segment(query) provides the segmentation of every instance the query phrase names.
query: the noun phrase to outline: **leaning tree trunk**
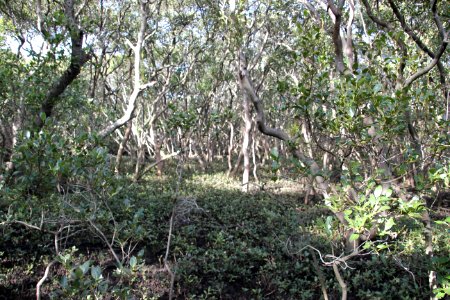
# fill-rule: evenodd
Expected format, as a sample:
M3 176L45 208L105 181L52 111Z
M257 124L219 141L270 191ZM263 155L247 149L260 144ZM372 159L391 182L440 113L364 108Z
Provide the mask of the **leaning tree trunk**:
M81 71L82 66L90 59L90 55L86 54L83 48L83 36L84 34L79 25L76 19L73 0L66 0L64 4L64 10L65 18L67 22L66 26L71 38L71 53L70 64L59 79L53 83L42 104L39 113L35 119L35 130L38 131L44 126L44 120L43 115L47 117L51 116L54 107L60 99L60 96L70 84L74 81Z
M241 50L239 53L239 72L238 76L240 85L245 92L248 98L253 104L256 114L256 124L260 132L268 136L272 136L285 142L287 142L289 150L291 151L296 158L308 167L311 174L313 176L318 187L325 198L329 198L329 185L325 178L320 175L322 170L314 159L304 154L295 144L292 138L287 133L280 129L268 127L266 123L263 103L256 93L256 91L249 76L247 68L247 62L244 54Z

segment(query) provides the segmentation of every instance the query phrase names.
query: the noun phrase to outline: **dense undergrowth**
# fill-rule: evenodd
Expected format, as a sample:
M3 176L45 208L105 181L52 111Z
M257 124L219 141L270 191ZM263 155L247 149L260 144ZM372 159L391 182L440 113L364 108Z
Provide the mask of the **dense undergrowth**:
M0 299L35 299L36 284L44 274L46 266L54 260L47 280L42 286L42 294L54 299L164 299L169 297L171 277L164 264L171 216L173 217L172 238L167 256L174 279L173 290L175 298L184 299L321 299L325 288L330 299L340 299L341 291L332 267L324 264L328 255L339 256L345 252L342 235L343 229L333 217L333 213L318 200L307 205L303 204L303 191L299 183L287 180L271 181L269 173L260 180L265 183L254 187L250 193L241 193L239 181L225 177L225 172L216 166L206 173L200 173L195 165L184 164L181 178L175 171L176 165L167 166L168 174L161 177L149 174L137 185L127 177L115 177L107 171L79 174L78 181L90 183L90 190L76 190L63 194L51 192L39 195L23 190L21 195L30 201L24 206L18 206L20 185L29 187L30 183L18 182L18 186L3 190L0 249ZM425 254L422 223L413 218L403 217L396 222L398 237L389 237L390 243L379 251L367 251L342 265L341 274L348 287L349 299L424 299L429 297L428 271L432 263ZM448 267L448 246L450 242L445 224L434 224L434 249L442 275ZM55 255L55 241L50 229L57 228L59 223L65 226L58 238L59 255ZM40 231L13 220L17 219L38 226L41 212L45 222ZM327 232L327 225L334 225L333 233ZM92 174L98 175L96 182L91 179ZM111 249L118 255L118 260L113 257ZM33 211L37 207L42 207L42 212ZM107 241L114 241L109 250Z

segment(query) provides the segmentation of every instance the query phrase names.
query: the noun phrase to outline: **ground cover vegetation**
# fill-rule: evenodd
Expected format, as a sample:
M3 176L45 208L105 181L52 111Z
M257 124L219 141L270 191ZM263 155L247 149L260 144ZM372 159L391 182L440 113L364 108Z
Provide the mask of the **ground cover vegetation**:
M218 0L44 0L22 1L0 0L0 299L443 299L450 296L450 158L450 99L448 79L449 59L450 6L443 0L406 1L390 0Z

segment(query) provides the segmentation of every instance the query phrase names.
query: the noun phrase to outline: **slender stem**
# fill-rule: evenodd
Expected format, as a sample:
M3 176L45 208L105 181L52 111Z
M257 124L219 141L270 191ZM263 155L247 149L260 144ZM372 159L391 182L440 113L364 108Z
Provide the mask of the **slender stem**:
M332 266L336 277L342 290L342 300L346 300L347 298L347 286L341 275L339 271L339 267L338 266L339 262L337 261L334 262Z

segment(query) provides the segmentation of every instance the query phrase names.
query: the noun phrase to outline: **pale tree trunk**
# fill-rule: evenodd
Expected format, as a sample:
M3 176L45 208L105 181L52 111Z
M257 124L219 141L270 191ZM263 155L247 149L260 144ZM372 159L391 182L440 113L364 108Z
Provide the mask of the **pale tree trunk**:
M133 90L131 94L128 98L128 102L127 107L122 117L117 120L100 131L98 135L102 138L104 138L122 126L134 117L134 113L136 108L136 102L138 98L142 91L156 84L156 81L152 81L145 84L141 84L140 68L141 62L141 52L143 45L147 26L148 12L148 2L143 0L139 0L140 8L140 28L138 33L137 40L136 44L134 45L127 39L126 41L129 46L134 52L134 67L133 65L134 75Z
M234 126L232 122L229 122L230 128L230 136L228 150L228 158L227 156L228 168L227 177L229 177L231 173L232 169L232 160L234 144Z
M206 168L207 166L202 154L201 151L199 151L194 140L192 140L191 146L199 163L201 168L203 171L207 169Z
M164 162L162 161L161 150L162 146L162 142L160 138L158 137L156 137L155 142L155 149L154 147L155 155L155 159L157 162L157 176L162 176L163 172Z
M245 94L243 100L243 112L244 126L242 146L242 151L244 162L244 167L242 179L242 192L248 192L249 188L250 161L249 152L249 147L251 136L251 130L252 124L251 120L250 105L248 98Z
M355 9L354 0L347 0L349 7L349 12L346 31L346 35L343 39L344 45L344 52L348 60L348 66L351 73L353 73L353 66L355 62L354 47L353 48L352 33L352 26L354 18L355 13Z
M120 172L120 167L122 162L123 154L124 149L130 137L132 130L132 121L130 120L125 131L125 134L119 146L119 148L117 154L115 168L115 174L119 174Z
M206 155L207 159L206 159L209 163L213 161L214 151L212 142L211 133L209 132L208 134L206 150Z
M255 180L256 183L259 183L259 179L257 175L257 166L258 164L256 152L257 148L256 150L256 135L257 134L253 133L252 146L252 153L253 171L253 176Z
M260 164L264 165L267 159L268 160L270 157L270 146L268 140L269 139L265 136L263 136L262 139L262 144L264 151L264 155L262 159L262 163Z

